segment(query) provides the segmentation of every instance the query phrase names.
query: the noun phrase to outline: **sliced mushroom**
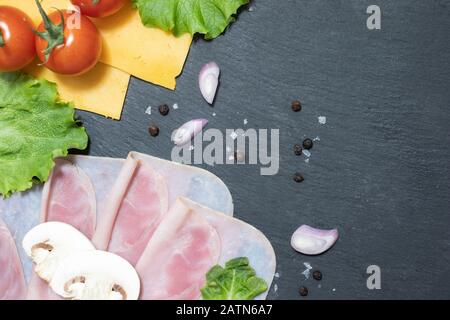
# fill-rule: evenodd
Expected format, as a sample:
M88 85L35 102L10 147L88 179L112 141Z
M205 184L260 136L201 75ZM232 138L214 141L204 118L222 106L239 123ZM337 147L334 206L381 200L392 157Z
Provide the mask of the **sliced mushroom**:
M69 255L75 252L86 251L93 251L96 249L89 240L80 232L69 224L58 222L46 222L38 225L29 231L25 236L22 243L24 249L26 253L33 261L36 265L34 269L37 274L43 279L49 283L54 273L61 261Z
M131 264L127 261L119 256L109 252L95 250L97 251L80 252L72 254L62 261L55 273L50 283L52 290L66 299L81 300L137 300L140 292L140 281L137 273Z

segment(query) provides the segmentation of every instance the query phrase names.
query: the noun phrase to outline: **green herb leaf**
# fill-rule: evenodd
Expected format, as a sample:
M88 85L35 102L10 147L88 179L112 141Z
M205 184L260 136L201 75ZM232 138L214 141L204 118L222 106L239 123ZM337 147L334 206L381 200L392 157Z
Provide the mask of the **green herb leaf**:
M204 288L201 289L201 293L204 300L251 300L268 289L267 283L263 279L256 276L255 271L249 264L249 259L245 257L241 257L230 260L226 263L224 268L218 265L217 265L210 269L206 276L207 282Z
M59 101L56 85L45 80L38 80L20 72L0 73L0 194L7 197L13 192L25 190L33 186L33 182L45 182L48 178L50 172L54 165L53 158L61 156L66 156L69 148L83 149L87 147L88 138L84 128L80 127L74 119L74 112L73 105Z
M235 16L239 7L250 2L250 0L153 0L133 0L134 5L138 8L143 24L149 27L155 27L160 28L166 31L171 31L176 37L186 33L193 35L197 33L204 34L206 39L212 39L217 37L222 34L228 25L235 20Z

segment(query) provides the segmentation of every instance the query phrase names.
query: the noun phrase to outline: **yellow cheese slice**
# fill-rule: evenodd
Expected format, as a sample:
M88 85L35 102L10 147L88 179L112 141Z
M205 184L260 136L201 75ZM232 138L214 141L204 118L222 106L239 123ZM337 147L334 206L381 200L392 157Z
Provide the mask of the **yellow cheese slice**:
M125 72L101 63L97 64L94 68L84 75L76 77L65 76L56 74L44 67L38 65L37 61L28 66L25 71L36 77L44 78L57 84L58 91L62 100L74 102L76 108L79 109L96 113L116 120L120 119L127 91L130 76Z
M176 83L176 77L181 73L191 45L192 39L191 35L187 34L177 38L171 34L156 28L148 28L144 26L141 21L137 10L133 9L130 3L118 13L109 17L102 19L96 19L95 23L102 34L104 41L103 53L101 59L102 62L118 68L139 78L170 89L175 89Z
M176 83L176 78L181 72L189 50L192 38L189 34L177 38L171 34L155 28L148 28L142 25L138 11L133 9L130 1L121 11L114 15L103 19L93 19L103 37L103 52L101 61L139 78L170 89L175 89ZM34 0L0 0L0 5L8 5L16 7L24 11L38 24L42 21ZM56 8L61 9L68 9L71 4L69 0L43 0L42 4L48 13Z

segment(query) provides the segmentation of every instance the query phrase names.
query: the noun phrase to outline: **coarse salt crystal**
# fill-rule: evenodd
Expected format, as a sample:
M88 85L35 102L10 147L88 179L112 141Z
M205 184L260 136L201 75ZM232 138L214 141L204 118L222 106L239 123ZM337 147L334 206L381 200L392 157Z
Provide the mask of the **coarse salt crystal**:
M230 135L230 136L234 141L238 136L238 135L234 130Z
M308 158L304 160L305 163L309 163L310 159Z
M189 147L190 152L191 151L194 150L194 146L192 145L190 146Z
M312 265L311 267L310 263L306 262L304 263L303 263L306 269L301 273L305 276L305 279L308 279L310 275L310 270L312 269Z
M174 103L172 108L175 110L179 108L179 106L176 102L175 105Z
M326 124L327 118L324 116L319 116L318 119L319 124L323 124L322 125Z
M320 140L320 138L321 137L317 136L312 140L315 142L321 141Z
M212 115L214 118L216 115L215 111Z
M248 120L246 119L245 118L243 122L245 126L246 125L248 124Z
M152 107L150 106L148 106L145 112L146 114L151 115Z
M305 149L303 149L302 152L305 156L309 158L311 156L311 152Z

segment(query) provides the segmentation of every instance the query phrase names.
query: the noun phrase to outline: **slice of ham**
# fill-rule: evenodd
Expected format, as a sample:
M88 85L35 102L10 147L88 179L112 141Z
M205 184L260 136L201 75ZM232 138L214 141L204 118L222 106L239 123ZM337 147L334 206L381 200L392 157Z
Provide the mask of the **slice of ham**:
M203 169L157 158L149 155L136 152L130 152L129 156L150 166L160 175L166 180L169 191L169 203L173 204L178 197L185 197L208 207L222 212L233 217L233 202L230 191L222 180L210 172Z
M54 293L51 289L47 282L43 281L33 270L28 286L28 290L26 298L28 300L63 300L63 298Z
M128 157L113 187L110 195L107 199L107 205L93 237L93 242L97 249L110 251L128 260L131 264L135 265L168 209L168 190L165 180L149 166L131 157Z
M213 265L217 263L223 266L229 260L239 257L247 257L258 276L263 278L270 288L276 268L276 258L273 248L268 240L259 230L244 222L196 203L186 198L179 197L174 204L149 243L136 267L142 282L142 299L198 299L200 295L200 289L204 286L206 274ZM266 291L255 299L264 299L267 295ZM194 232L199 232L204 236L195 237ZM205 236L208 232L209 229L210 240Z
M177 201L183 205L185 210L189 210L198 214L205 218L209 223L216 230L220 237L222 245L222 249L219 259L219 264L223 266L228 261L237 257L246 257L250 260L250 265L254 268L258 276L264 279L270 288L276 268L276 258L274 250L270 242L263 233L251 225L241 220L229 216L222 213L203 206L186 198L180 197ZM255 298L258 300L265 299L268 293L267 291Z
M171 207L144 251L136 266L137 271L141 279L141 299L151 300L156 299L161 300L166 299L189 300L200 298L200 289L205 285L205 276L208 270L218 262L221 250L220 238L215 229L202 216L186 207L182 202L177 200Z
M21 263L14 240L9 230L1 218L0 220L0 293L0 300L22 300L26 298L27 289Z
M41 222L52 221L64 222L72 225L84 234L90 239L93 235L96 223L96 199L94 189L89 177L79 168L66 160L60 159L56 159L54 168L49 179L44 187L42 196L41 213Z
M54 168L49 179L45 185L42 194L40 222L55 221L63 222L73 226L83 233L90 239L93 235L96 223L96 198L94 189L90 179L85 172L71 162L63 159L56 159ZM27 299L34 300L58 300L62 298L54 293L50 288L47 283L40 278L33 272L29 283Z

